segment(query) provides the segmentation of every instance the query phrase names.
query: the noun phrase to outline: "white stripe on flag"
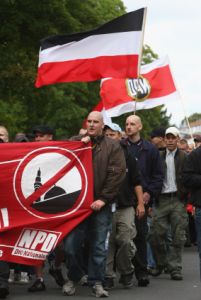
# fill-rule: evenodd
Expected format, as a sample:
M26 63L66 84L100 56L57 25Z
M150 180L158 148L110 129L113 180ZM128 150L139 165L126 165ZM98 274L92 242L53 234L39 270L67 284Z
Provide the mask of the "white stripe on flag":
M136 110L148 109L153 108L157 106L164 105L171 102L172 104L174 101L178 101L179 98L180 100L180 96L178 91L173 92L173 93L163 97L151 99L151 98L146 100L142 102L137 102L135 106L135 101L131 101L126 103L121 104L110 109L107 109L107 115L110 117L116 117L129 112L133 112Z
M40 52L39 59L39 66L44 63L51 62L57 62L68 61L72 60L79 59L93 58L101 56L115 56L119 55L139 54L141 46L140 43L141 31L131 31L129 32L123 32L90 36L77 42L70 43L49 48L44 50Z
M167 56L165 56L161 58L156 60L151 63L144 65L141 66L141 69L140 74L142 74L142 75L150 72L153 71L158 68L163 67L167 65L169 65L169 60Z

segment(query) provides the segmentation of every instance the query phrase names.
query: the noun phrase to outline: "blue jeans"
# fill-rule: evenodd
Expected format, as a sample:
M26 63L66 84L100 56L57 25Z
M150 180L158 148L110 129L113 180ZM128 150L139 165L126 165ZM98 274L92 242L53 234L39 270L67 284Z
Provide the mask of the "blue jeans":
M197 236L197 240L198 248L200 263L200 281L201 279L201 208L196 207L195 212L195 224Z
M86 272L85 273L84 267L87 263L88 282L92 285L96 282L103 282L104 280L107 251L106 246L107 235L111 228L112 216L111 207L107 205L98 212L93 212L92 215L76 227L64 240L64 248L67 260L68 278L74 282L78 282ZM89 244L88 247L88 257L83 257L85 251L83 251L85 243L88 240Z
M150 268L155 268L156 266L156 265L153 255L151 247L148 241L147 242L147 266ZM148 230L150 229L150 225L152 220L152 218L148 217L147 220Z

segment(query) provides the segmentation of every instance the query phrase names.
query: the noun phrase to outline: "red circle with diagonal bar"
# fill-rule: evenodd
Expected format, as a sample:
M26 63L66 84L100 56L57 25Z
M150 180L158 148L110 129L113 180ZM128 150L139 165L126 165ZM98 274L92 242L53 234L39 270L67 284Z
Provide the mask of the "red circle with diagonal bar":
M85 169L78 156L73 152L67 149L58 147L44 147L32 151L24 157L18 166L15 172L13 185L16 197L21 206L29 213L39 218L45 219L62 217L74 213L82 204L86 195L88 183Z

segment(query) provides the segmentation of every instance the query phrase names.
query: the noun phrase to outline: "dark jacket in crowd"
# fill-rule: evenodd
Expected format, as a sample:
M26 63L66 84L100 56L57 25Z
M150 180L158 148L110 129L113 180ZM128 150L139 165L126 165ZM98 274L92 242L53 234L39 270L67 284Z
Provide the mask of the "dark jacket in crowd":
M120 144L121 145L124 152L125 157L126 161L126 176L121 186L119 194L117 197L117 207L120 208L128 207L132 206L136 206L136 196L134 191L134 187L138 185L141 185L141 178L139 170L136 159L134 156L129 153L128 154L128 149L126 144L125 143L121 141Z
M98 136L93 142L93 151L92 149L93 157L94 184L94 193L95 199L100 199L107 203L111 203L114 202L116 197L119 192L120 186L124 179L126 174L126 163L123 151L118 141L113 140L105 136Z
M192 151L187 157L184 166L182 176L182 181L186 188L188 188L190 192L190 201L193 205L197 207L201 207L201 147L198 147L198 148Z
M129 139L125 139L124 142L128 147L128 150L131 155L134 155L138 161L138 164L140 171L142 181L141 182L143 188L143 192L148 192L151 196L151 200L157 199L161 191L164 177L160 155L158 150L154 145L149 142L142 139L136 143L132 143Z
M103 135L95 137L92 141L92 155L93 165L94 187L94 200L98 200L98 199L110 204L116 201L117 194L119 193L120 186L124 179L126 175L126 163L123 151L118 141L114 140ZM71 140L81 140L82 136L78 136L76 137L72 137Z
M188 192L184 185L182 181L182 173L185 161L187 157L187 155L184 151L177 148L174 159L175 165L176 180L177 188L177 195L180 200L184 202L186 202L188 197ZM162 151L160 151L160 153L162 160L164 172L164 173L166 177L166 168L167 170L166 161L166 150Z

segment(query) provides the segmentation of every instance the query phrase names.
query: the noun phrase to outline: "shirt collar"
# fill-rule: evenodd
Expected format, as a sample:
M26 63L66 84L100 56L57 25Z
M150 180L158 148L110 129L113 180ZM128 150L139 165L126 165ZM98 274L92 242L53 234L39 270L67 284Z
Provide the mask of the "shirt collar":
M134 145L141 146L142 144L142 139L141 138L136 142L132 142L128 137L128 144L130 145Z
M177 150L177 147L175 150L171 151L167 149L167 153L166 151L167 155L172 155L174 157Z

